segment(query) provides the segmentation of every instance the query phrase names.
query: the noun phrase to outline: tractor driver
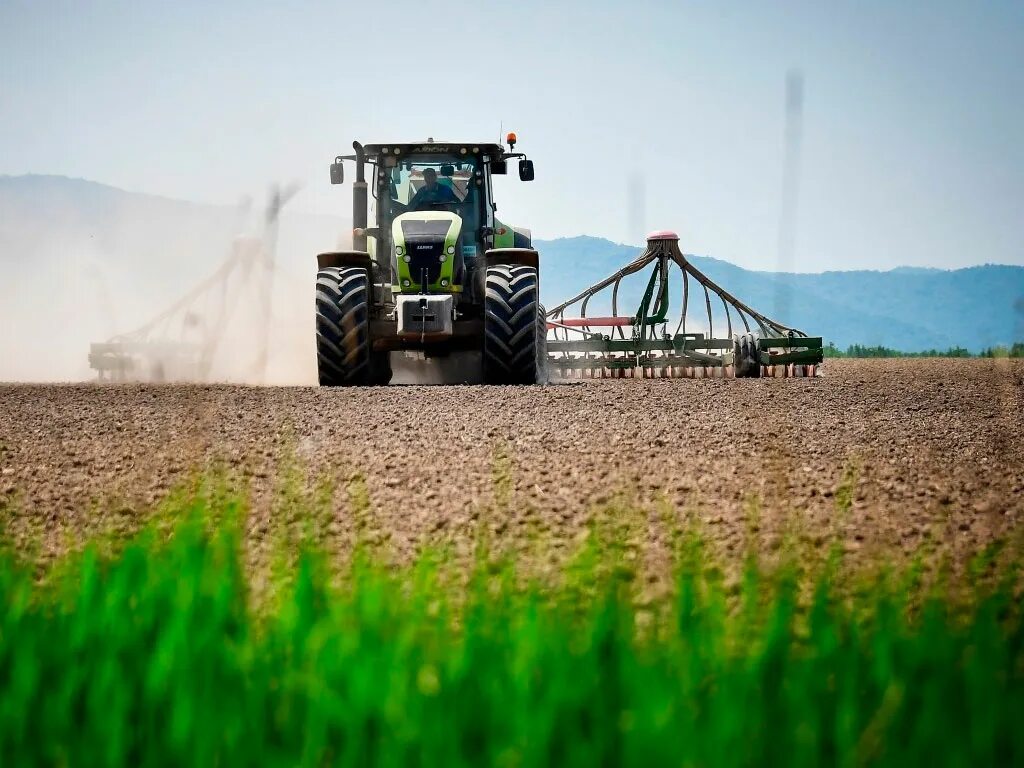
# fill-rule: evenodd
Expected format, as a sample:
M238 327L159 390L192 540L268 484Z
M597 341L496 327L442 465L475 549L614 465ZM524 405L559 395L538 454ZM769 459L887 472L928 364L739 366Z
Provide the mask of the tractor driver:
M408 210L418 210L434 204L451 204L460 202L458 198L449 186L437 183L437 174L434 169L429 167L423 170L424 184L414 195L408 206Z

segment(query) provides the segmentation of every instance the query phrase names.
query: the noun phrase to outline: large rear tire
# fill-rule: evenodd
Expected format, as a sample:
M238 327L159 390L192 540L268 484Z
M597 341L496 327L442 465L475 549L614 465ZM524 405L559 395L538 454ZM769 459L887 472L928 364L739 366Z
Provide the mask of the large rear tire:
M546 360L545 348L546 330L539 300L538 275L535 267L518 265L495 265L487 268L485 280L483 357L483 381L488 384L530 385L541 381Z
M359 267L328 267L318 271L316 282L316 335L319 382L321 386L356 386L376 383L374 373L377 366L371 365L371 343L369 335L369 281L366 269Z

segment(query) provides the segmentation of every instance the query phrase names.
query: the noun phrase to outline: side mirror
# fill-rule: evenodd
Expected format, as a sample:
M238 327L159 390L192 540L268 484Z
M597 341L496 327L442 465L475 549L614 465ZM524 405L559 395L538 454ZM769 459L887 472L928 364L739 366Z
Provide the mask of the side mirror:
M519 174L521 181L530 181L534 180L534 166L531 160L524 159L519 161Z
M334 185L342 184L344 180L344 174L343 165L341 160L336 160L330 167L331 184Z
M507 160L493 160L490 165L492 174L497 175L507 175Z

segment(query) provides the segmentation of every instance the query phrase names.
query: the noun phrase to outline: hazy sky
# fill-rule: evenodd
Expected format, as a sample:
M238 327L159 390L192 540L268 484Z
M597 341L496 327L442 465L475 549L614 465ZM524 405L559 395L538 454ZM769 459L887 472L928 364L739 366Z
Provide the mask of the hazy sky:
M440 138L495 139L503 122L537 164L537 181L523 185L513 174L500 182L499 215L544 237L585 234L638 243L647 229L670 228L681 232L684 249L760 269L776 268L783 159L785 75L794 68L803 72L805 97L795 268L802 271L920 265L949 267L991 262L1024 264L1024 2L765 2L761 3L607 2L371 2L359 3L0 1L0 174L53 173L88 178L133 190L207 202L232 203L247 195L260 198L271 180L302 182L294 208L318 212L348 210L348 192L329 186L327 167L334 154L349 151L352 141ZM629 226L629 178L643 173L646 203L642 226Z

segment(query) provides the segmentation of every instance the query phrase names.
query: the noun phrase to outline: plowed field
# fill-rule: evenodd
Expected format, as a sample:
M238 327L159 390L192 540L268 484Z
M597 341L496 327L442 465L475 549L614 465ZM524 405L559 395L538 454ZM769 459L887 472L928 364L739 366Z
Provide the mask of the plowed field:
M254 501L249 526L256 537L269 525L284 468L308 478L308 488L328 479L336 488L330 523L337 532L350 529L353 487L364 479L375 523L400 554L429 537L457 543L484 523L506 540L537 531L558 542L578 539L596 509L649 510L651 537L660 535L656 521L668 514L698 522L707 535L728 551L739 548L752 528L770 544L795 526L812 541L837 535L848 552L909 552L928 542L956 557L1010 533L1024 514L1024 363L987 360L894 360L890 361L829 361L817 380L610 380L525 388L461 387L397 387L347 390L213 386L0 385L0 504L11 532L41 540L46 549L60 550L96 516L108 519L140 514L197 470L215 464L251 481Z

